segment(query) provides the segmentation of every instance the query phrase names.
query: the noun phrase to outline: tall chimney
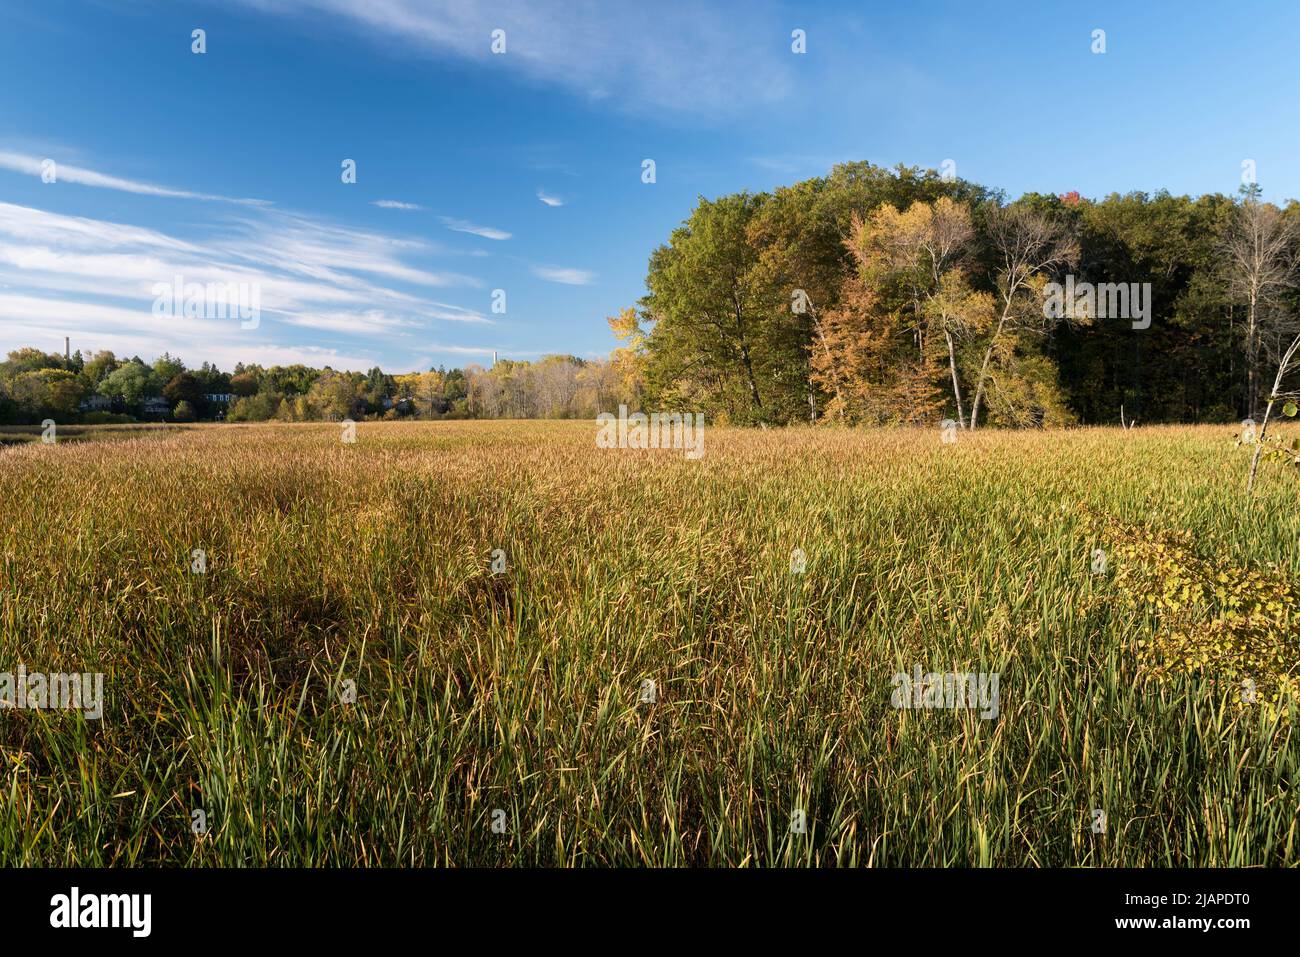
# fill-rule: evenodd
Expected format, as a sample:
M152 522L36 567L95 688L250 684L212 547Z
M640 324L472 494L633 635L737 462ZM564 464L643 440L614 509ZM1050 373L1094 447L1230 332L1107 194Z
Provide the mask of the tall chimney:
M497 350L493 350L493 368L497 364L498 360Z
M70 367L70 337L65 336L65 365Z

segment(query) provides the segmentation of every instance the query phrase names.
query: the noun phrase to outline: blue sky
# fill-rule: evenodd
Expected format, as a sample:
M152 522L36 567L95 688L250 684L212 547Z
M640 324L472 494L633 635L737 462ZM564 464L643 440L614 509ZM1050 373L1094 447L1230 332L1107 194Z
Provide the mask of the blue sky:
M1252 159L1267 199L1300 197L1296 5L1284 3L806 3L446 2L442 0L97 0L6 0L0 10L0 347L103 348L150 358L167 349L191 363L289 362L401 371L558 352L601 356L614 344L602 319L642 296L647 257L701 196L773 188L853 159L937 168L951 158L959 175L1008 192L1236 191L1243 160ZM261 322L251 330L232 320L155 316L153 286L179 275L192 282L256 282L261 294ZM190 52L195 28L206 30L207 53ZM806 30L806 54L791 52L793 29ZM357 162L357 183L341 182L343 160ZM1093 30L1106 30L1106 54L1091 52ZM491 53L492 30L505 30L506 53ZM642 160L656 161L656 183L642 183ZM494 289L506 291L506 313L491 311ZM46 159L55 161L55 183L39 176Z

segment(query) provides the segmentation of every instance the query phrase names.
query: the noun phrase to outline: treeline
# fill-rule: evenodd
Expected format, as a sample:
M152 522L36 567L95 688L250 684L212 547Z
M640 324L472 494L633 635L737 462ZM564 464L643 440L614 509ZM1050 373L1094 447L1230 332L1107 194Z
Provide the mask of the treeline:
M49 418L59 422L109 423L142 420L239 422L422 418L590 418L635 396L623 379L624 369L611 360L585 360L570 356L549 356L535 362L502 360L489 369L477 365L394 376L377 367L364 374L296 365L268 367L239 364L227 373L206 362L194 370L167 353L150 364L138 357L119 359L107 350L84 357L79 351L67 357L26 347L12 352L0 366L0 423L32 423Z
M645 298L606 321L622 343L607 359L587 360L565 355L403 375L241 364L228 374L207 363L194 370L167 354L150 363L105 352L68 358L27 348L0 362L0 421L169 419L250 421L361 418L592 418L625 402L632 409L703 412L711 423L782 424L804 421L850 424L932 423L949 417L963 427L1238 421L1283 394L1290 374L1280 359L1297 328L1300 206L1264 204L1255 185L1236 195L1112 194L1101 200L1030 193L1009 204L998 191L926 170L849 162L822 176L768 193L739 193L701 202L650 259Z
M1238 197L1129 193L1093 201L1077 196L1028 194L1009 204L994 190L927 171L850 162L820 177L767 193L742 193L700 202L690 216L652 256L641 309L621 319L648 407L703 410L716 419L740 423L814 421L857 423L931 422L946 416L963 424L1022 426L1121 422L1227 422L1257 413L1295 315L1296 205L1281 210L1260 201L1258 187L1243 188ZM1081 298L1063 309L1044 308L1065 278ZM1085 301L1086 283L1102 294Z

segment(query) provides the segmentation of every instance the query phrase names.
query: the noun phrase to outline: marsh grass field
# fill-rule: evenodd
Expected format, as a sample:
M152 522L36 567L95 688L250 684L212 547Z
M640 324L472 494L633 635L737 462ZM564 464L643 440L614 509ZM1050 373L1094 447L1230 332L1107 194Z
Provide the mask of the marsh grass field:
M341 443L338 425L207 426L103 443L29 444L0 451L0 668L105 673L103 720L68 711L0 710L0 861L7 865L1294 866L1299 860L1300 735L1285 687L1298 668L1292 586L1300 560L1297 478L1268 463L1250 507L1242 496L1248 454L1227 426L972 433L943 445L936 430L708 429L704 456L695 462L672 450L596 449L592 422L358 423L356 444ZM1267 590L1264 648L1161 657L1160 647L1217 619L1163 562L1195 558L1197 568L1228 588ZM1000 714L990 721L969 710L895 710L891 675L924 670L999 673ZM1257 704L1239 694L1241 660L1272 661ZM1095 548L1111 555L1106 574L1089 567ZM208 833L193 833L193 811L204 811ZM207 553L205 573L190 570L197 548ZM804 572L791 570L793 549L807 553Z

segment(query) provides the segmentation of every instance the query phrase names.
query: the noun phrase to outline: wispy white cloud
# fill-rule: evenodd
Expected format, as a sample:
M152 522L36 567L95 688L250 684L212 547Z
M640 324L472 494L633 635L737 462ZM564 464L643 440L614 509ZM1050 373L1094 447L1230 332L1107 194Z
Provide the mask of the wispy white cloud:
M349 273L362 272L397 281L435 287L463 286L482 287L481 280L455 272L432 272L407 265L400 257L405 254L442 251L422 240L395 237L372 231L338 226L300 215L270 211L254 219L243 219L230 228L233 238L219 242L218 248L235 257L344 286L356 286L361 282Z
M465 346L439 344L435 343L428 347L436 352L454 355L487 357L506 351L493 347ZM508 354L514 358L534 358L547 354L537 351L510 349Z
M319 312L287 314L281 321L294 326L344 333L370 335L399 333L403 330L418 327L418 323L386 313L382 310L375 309L356 312Z
M792 87L795 63L788 46L792 25L769 0L707 4L684 0L598 4L585 0L555 0L541 5L533 0L499 0L491 4L472 4L457 0L243 0L246 4L274 13L316 18L322 11L363 26L385 38L396 37L435 56L451 56L518 73L534 80L564 88L589 101L603 101L624 109L709 114L780 101ZM506 31L506 51L496 56L491 52L492 30Z
M235 198L171 188L109 175L72 165L67 165L54 161L52 187L61 183L73 183L90 187L111 189L135 194L206 201L215 201L254 206L265 206L271 204L264 200ZM46 158L11 152L0 152L0 167L19 173L41 177L45 169Z
M549 195L542 190L538 190L537 196L540 201L546 205L552 207L558 207L564 205L564 201L560 198L556 196Z
M375 364L374 350L416 340L434 323L491 324L492 320L476 310L425 297L422 288L484 285L474 277L431 271L408 260L439 250L424 241L341 227L325 221L268 209L215 225L214 237L181 239L154 230L0 202L0 351L68 335L99 346L152 355L165 349L198 360L264 361L265 357L298 355L343 368L354 359L362 369ZM263 322L254 330L242 329L238 320L154 316L154 285L176 283L246 285L257 288ZM354 344L331 350L321 343L301 347L284 338L292 329L306 330Z
M52 213L33 208L0 202L0 235L8 235L28 243L57 241L62 245L79 249L92 248L96 249L132 246L178 252L195 252L197 247L187 242L150 229L112 222Z
M493 324L493 320L489 319L480 312L444 303L429 302L424 304L424 314L431 318L445 321L470 323Z
M450 345L435 344L431 348L438 352L460 355L473 356L491 356L495 350L487 347L470 347Z
M372 205L382 208L410 211L417 211L422 210L426 207L417 204L387 199L382 199L373 201Z
M570 285L590 285L596 280L596 274L590 271L573 268L537 265L532 267L532 273L537 277L549 282Z
M491 227L477 225L466 220L443 216L441 220L448 229L455 231L467 233L493 240L506 240L511 238L512 233Z

